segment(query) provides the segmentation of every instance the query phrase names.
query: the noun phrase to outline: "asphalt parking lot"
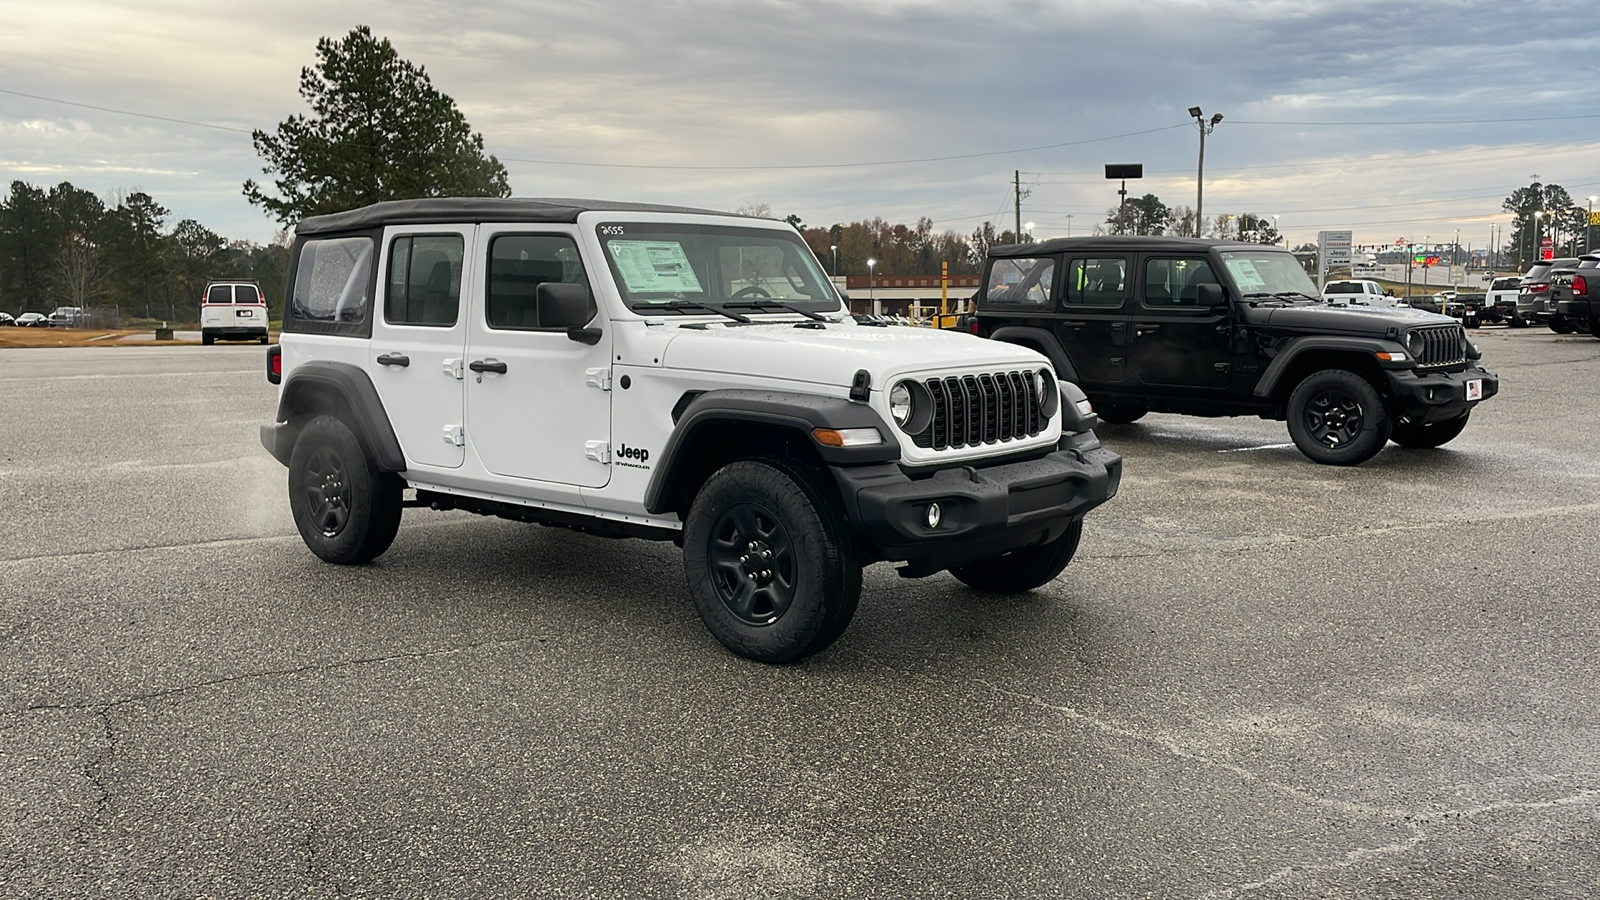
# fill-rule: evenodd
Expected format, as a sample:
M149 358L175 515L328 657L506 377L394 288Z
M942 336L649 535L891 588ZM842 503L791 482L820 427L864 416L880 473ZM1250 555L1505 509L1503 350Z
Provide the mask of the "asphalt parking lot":
M1391 448L1356 470L1314 466L1291 447L1281 422L1158 416L1100 432L1127 459L1123 493L1089 518L1080 555L1057 582L1021 600L981 596L946 575L903 582L885 565L868 570L860 614L833 650L797 666L767 667L730 656L700 626L671 545L609 540L460 514L409 510L394 548L371 567L331 568L305 551L288 515L284 470L259 447L257 429L276 407L259 346L0 350L0 823L0 897L1264 897L1593 897L1600 876L1600 339L1490 328L1473 333L1503 385L1457 441L1436 452Z

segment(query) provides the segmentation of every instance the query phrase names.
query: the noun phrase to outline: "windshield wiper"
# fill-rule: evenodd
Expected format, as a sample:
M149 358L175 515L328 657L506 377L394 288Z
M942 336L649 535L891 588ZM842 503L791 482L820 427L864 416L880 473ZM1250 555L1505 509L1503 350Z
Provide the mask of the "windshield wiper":
M748 316L734 312L717 305L682 299L659 305L647 305L635 311L647 313L657 310L667 310L682 311L692 309L699 309L714 312L739 322L747 324L751 322Z
M731 301L723 305L727 308L733 308L737 307L757 309L770 308L779 308L800 314L806 317L817 321L828 322L835 321L813 311L784 302L768 298L758 298L745 300Z

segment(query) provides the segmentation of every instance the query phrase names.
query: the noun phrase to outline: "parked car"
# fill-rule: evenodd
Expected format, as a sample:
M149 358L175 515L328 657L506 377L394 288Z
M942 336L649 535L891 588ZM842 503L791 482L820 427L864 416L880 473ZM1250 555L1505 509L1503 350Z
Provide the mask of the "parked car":
M268 311L264 296L256 282L234 279L210 281L201 297L201 323L202 343L209 346L218 340L245 340L268 344Z
M1576 269L1579 260L1575 258L1560 258L1539 262L1532 266L1522 278L1519 288L1517 315L1531 324L1544 324L1558 333L1570 333L1571 327L1553 322L1549 315L1555 310L1550 301L1551 278L1564 274L1569 274Z
M1600 254L1585 254L1579 258L1578 266L1571 273L1558 273L1552 276L1550 291L1550 327L1560 333L1567 333L1561 329L1588 333L1600 338L1600 303L1595 302L1600 294Z
M979 336L1034 348L1051 359L1059 379L1081 386L1102 421L1128 424L1151 412L1207 416L1253 416L1284 421L1295 446L1313 462L1354 466L1374 457L1390 440L1409 448L1437 448L1461 434L1477 404L1497 394L1498 377L1481 366L1480 353L1457 321L1413 309L1347 306L1324 303L1300 264L1289 251L1258 244L1180 238L1089 237L990 247L983 283L996 286L978 304Z
M1329 281L1325 283L1321 293L1323 299L1329 303L1392 307L1403 305L1389 293L1377 281L1362 279Z
M14 326L16 322L15 318L8 313L0 312L0 327Z
M1521 278L1517 276L1493 276L1486 290L1484 304L1484 310L1495 309L1499 319L1514 328L1524 328L1529 324L1517 314L1517 298Z
M89 317L87 312L80 307L70 306L61 306L52 311L48 318L49 326L54 327L83 327L87 325Z
M29 311L21 314L16 320L16 325L24 327L48 327L50 323L49 317L42 313L33 311Z

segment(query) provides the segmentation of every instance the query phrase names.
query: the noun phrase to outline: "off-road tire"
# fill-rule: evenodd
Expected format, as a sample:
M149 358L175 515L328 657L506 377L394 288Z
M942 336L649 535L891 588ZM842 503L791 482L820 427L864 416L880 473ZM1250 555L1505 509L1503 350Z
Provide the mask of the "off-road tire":
M1066 531L1056 539L1045 544L1016 551L994 559L980 561L952 568L950 573L970 587L980 591L999 594L1017 594L1027 592L1054 580L1072 560L1081 539L1082 519L1073 521Z
M1105 423L1118 425L1131 423L1143 417L1148 412L1145 408L1134 406L1126 406L1115 404L1097 404L1092 404L1097 417Z
M1470 417L1470 411L1456 419L1430 424L1395 424L1392 429L1390 439L1401 446L1414 449L1430 449L1439 447L1457 437L1465 428Z
M403 483L396 474L379 471L348 425L337 417L326 415L313 418L301 429L291 452L288 477L291 511L304 542L319 558L334 564L363 564L382 554L391 545L401 521Z
M1467 329L1476 329L1481 327L1481 320L1476 317L1468 318L1464 317L1463 322L1463 327Z
M1287 409L1288 430L1297 448L1312 461L1329 465L1357 465L1371 459L1384 447L1390 436L1392 424L1377 389L1361 375L1343 369L1327 369L1312 374L1302 380L1290 396Z
M797 661L829 647L844 631L856 611L861 587L861 570L854 541L833 486L809 468L789 460L757 459L733 462L714 472L695 496L684 526L684 560L688 588L703 622L712 635L734 654L767 664Z

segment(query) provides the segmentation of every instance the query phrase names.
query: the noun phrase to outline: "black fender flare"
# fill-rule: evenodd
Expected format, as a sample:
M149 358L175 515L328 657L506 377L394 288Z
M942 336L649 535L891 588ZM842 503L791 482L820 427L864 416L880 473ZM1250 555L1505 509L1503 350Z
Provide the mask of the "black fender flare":
M997 328L989 335L989 339L1028 347L1041 353L1049 359L1060 380L1077 384L1081 382L1076 370L1056 336L1047 329L1034 326L1020 326L1012 325Z
M899 461L901 453L896 432L868 405L841 398L791 392L736 389L706 391L698 395L686 406L663 450L661 463L655 468L645 494L644 505L651 514L661 514L673 507L675 483L690 463L685 448L692 447L698 433L711 426L730 423L774 426L803 435L827 465L851 465ZM835 447L819 443L812 432L818 428L838 430L875 427L883 437L883 443L869 446Z
M1253 390L1254 396L1263 398L1271 396L1286 372L1298 358L1309 352L1325 350L1365 354L1372 357L1373 363L1378 364L1378 360L1372 354L1379 350L1403 351L1403 347L1398 343L1389 339L1340 336L1312 336L1293 337L1280 345L1279 350L1268 365Z
M405 458L381 400L368 374L354 364L314 359L296 366L284 380L274 429L276 447L269 445L275 457L286 464L299 428L289 426L296 418L325 405L316 399L317 395L335 395L350 412L357 437L372 457L379 470L387 472L405 472ZM263 429L263 442L268 443L267 429Z

